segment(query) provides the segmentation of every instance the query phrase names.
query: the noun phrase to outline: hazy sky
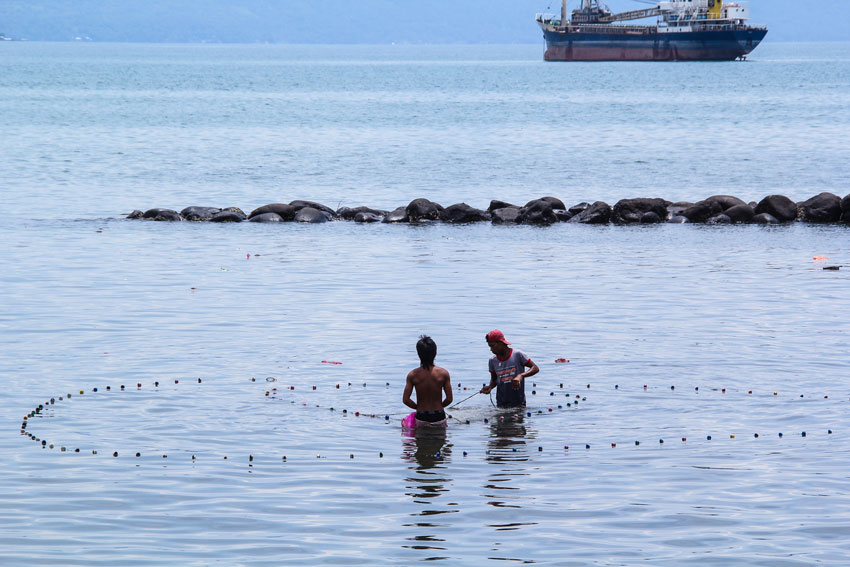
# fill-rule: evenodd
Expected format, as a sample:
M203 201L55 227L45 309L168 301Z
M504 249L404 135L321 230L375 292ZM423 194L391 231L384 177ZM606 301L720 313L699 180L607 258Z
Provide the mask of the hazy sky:
M423 2L407 0L239 0L1 0L0 5L0 32L10 37L64 42L79 36L98 41L198 42L203 41L237 42L318 43L534 43L543 41L534 20L535 12L559 12L561 0L430 0ZM850 41L850 0L749 0L753 22L767 25L770 30L769 41ZM648 6L636 0L608 0L608 4L615 12ZM570 8L578 6L579 0L569 0Z

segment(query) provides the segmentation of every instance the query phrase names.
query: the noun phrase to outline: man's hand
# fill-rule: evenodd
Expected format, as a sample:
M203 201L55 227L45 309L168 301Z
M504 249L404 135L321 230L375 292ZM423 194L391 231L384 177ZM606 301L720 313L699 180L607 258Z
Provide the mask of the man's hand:
M516 390L520 389L522 385L522 381L524 378L524 374L520 374L512 378L512 387L515 391Z
M491 392L492 388L491 386L487 385L486 384L480 391L480 393L484 394L488 394Z

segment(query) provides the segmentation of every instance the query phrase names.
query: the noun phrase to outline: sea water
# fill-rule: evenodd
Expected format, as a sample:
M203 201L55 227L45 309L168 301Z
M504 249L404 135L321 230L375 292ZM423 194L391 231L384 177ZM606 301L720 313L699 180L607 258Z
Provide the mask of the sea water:
M850 551L847 278L850 256L846 226L513 226L159 223L123 219L134 208L236 205L247 212L260 205L308 198L332 206L394 208L418 197L485 208L492 198L521 204L546 194L574 203L642 196L692 201L723 192L751 201L778 192L800 201L825 190L845 196L850 70L847 44L763 44L745 63L544 63L539 46L208 46L7 43L1 45L0 260L0 410L0 562L4 565L407 565L429 560L451 565L516 562L550 565L845 565ZM437 363L451 371L455 407L445 435L403 435L401 393L422 332L438 342ZM477 391L488 378L485 332L498 327L542 368L526 385L528 408L503 413Z

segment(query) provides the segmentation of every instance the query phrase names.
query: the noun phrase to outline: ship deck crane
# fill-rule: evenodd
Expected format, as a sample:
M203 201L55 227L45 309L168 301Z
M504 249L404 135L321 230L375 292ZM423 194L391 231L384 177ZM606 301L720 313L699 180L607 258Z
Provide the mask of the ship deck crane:
M597 23L611 23L619 21L628 21L656 17L662 15L662 10L657 6L652 8L635 10L613 14L597 0L582 0L581 8L575 12L581 11L589 14L593 14L593 21ZM567 22L567 0L562 0L561 13L561 22Z
M600 18L600 22L605 23L609 23L619 21L627 21L648 18L662 15L661 9L657 7L653 8L643 9L624 12Z

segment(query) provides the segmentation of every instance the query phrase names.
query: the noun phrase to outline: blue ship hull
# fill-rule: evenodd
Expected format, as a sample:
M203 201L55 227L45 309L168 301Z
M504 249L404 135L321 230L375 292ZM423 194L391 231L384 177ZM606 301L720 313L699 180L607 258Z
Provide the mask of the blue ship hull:
M703 30L675 32L661 31L655 26L619 26L589 25L560 30L543 30L547 46L544 58L548 61L674 61L678 60L711 61L732 60L744 57L757 47L767 33L766 28L738 27L733 29Z

